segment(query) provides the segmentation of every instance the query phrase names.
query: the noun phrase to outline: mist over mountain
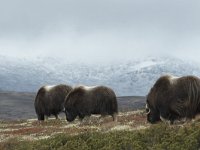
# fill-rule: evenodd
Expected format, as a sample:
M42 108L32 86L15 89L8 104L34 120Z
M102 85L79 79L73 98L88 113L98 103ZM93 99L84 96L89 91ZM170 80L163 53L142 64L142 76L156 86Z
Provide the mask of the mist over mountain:
M36 92L40 86L48 84L52 85L61 83L73 85L73 86L80 85L105 85L113 88L118 96L122 96L139 95L143 96L147 94L149 89L150 89L157 78L162 75L167 74L172 74L177 76L188 75L200 75L200 68L198 63L190 62L171 57L143 57L143 58L118 62L106 63L95 63L93 64L69 62L64 62L57 58L49 57L38 57L33 59L25 58L19 58L3 56L0 56L0 89L3 91L15 91Z
M165 1L155 0L148 1L144 0L124 0L126 1L112 0L107 1L81 0L75 1L63 0L59 1L51 0L36 0L32 1L22 0L14 1L16 0L6 1L1 0L0 6L0 90L25 91L36 92L40 86L47 84L55 84L64 83L74 85L82 84L91 85L106 85L111 87L116 91L117 95L146 95L149 89L158 77L164 74L185 75L191 74L195 75L199 75L200 71L199 67L200 61L200 21L199 17L200 11L200 1L194 0L181 2L172 0ZM198 61L198 63L189 62L183 59Z

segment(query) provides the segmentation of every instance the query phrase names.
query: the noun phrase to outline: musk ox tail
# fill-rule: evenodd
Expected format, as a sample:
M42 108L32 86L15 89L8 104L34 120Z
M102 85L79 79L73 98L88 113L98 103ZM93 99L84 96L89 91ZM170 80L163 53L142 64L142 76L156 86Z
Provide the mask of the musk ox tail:
M115 92L111 89L105 91L106 93L107 96L108 94L110 101L109 99L107 106L110 107L106 109L111 112L113 115L114 113L117 114L118 113L118 109L117 98Z
M115 95L115 101L114 101L112 106L113 114L112 115L113 121L117 121L118 108L117 99Z
M188 92L189 108L189 112L186 112L189 114L185 114L192 117L194 117L194 116L198 111L200 102L199 98L200 100L200 93L199 89L200 85L200 82L197 82L197 80L194 80L193 78L190 80L193 80L189 83L188 88ZM191 113L192 111L192 115Z
M118 109L117 98L115 96L115 99L113 103L112 108L113 112L117 114L118 113Z
M112 95L112 96L111 100L112 99L111 103L113 104L109 105L112 107L108 110L111 110L111 115L113 119L113 121L117 121L118 108L117 99L115 92L112 90L108 91L111 92L108 94Z
M180 116L190 118L194 118L196 114L197 113L198 113L200 106L200 82L198 78L191 76L187 76L189 77L184 77L185 81L183 85L185 92L186 90L187 95L188 96L184 98L186 99L178 99L174 105L172 105L172 109Z

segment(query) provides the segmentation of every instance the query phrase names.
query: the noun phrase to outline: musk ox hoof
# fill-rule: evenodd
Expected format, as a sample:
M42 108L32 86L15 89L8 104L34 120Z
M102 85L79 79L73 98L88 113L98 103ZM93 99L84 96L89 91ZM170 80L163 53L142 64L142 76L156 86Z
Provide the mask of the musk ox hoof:
M38 121L44 121L45 118L44 115L37 114L39 115L37 115L38 117Z

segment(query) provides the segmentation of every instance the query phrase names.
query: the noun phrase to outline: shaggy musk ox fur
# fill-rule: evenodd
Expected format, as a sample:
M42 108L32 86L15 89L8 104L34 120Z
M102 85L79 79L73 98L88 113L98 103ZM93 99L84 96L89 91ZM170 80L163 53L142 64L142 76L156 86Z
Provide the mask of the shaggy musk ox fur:
M66 97L65 104L64 103L66 116L67 121L73 121L78 115L80 119L82 119L86 116L90 116L92 114L101 114L101 116L110 115L114 118L112 119L115 120L115 116L118 112L118 108L116 96L113 90L107 87L103 86L90 87L80 86L81 87L77 87L71 91L69 95Z
M150 123L154 123L160 120L160 119L164 119L169 120L172 124L175 120L185 118L190 120L191 119L195 117L200 111L200 79L197 77L193 76L175 77L167 75L159 78L151 89L147 97L147 102L146 100L147 106L147 119Z
M44 86L40 88L35 99L35 104L34 102L35 107L36 115L37 113L38 120L44 120L44 116L48 116L53 115L57 118L56 119L58 118L58 114L62 111L64 110L64 102L65 98L72 89L72 87L70 86L59 84L61 85L51 86Z

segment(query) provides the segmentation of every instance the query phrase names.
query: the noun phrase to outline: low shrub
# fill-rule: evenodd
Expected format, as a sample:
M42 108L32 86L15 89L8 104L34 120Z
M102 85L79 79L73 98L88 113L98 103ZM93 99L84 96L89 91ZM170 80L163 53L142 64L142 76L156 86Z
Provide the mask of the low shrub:
M82 134L71 136L64 134L60 134L50 138L36 141L20 141L20 139L13 139L0 144L0 149L6 149L13 150L11 149L20 150L30 150L28 149L35 150L67 150L65 149L74 150L114 150L145 150L143 149L152 150L195 150L200 148L200 125L197 121L197 123L190 124L183 126L178 126L174 125L174 126L167 125L163 123L153 125L149 128L141 130L129 131L113 131L104 133L100 132L90 132Z

